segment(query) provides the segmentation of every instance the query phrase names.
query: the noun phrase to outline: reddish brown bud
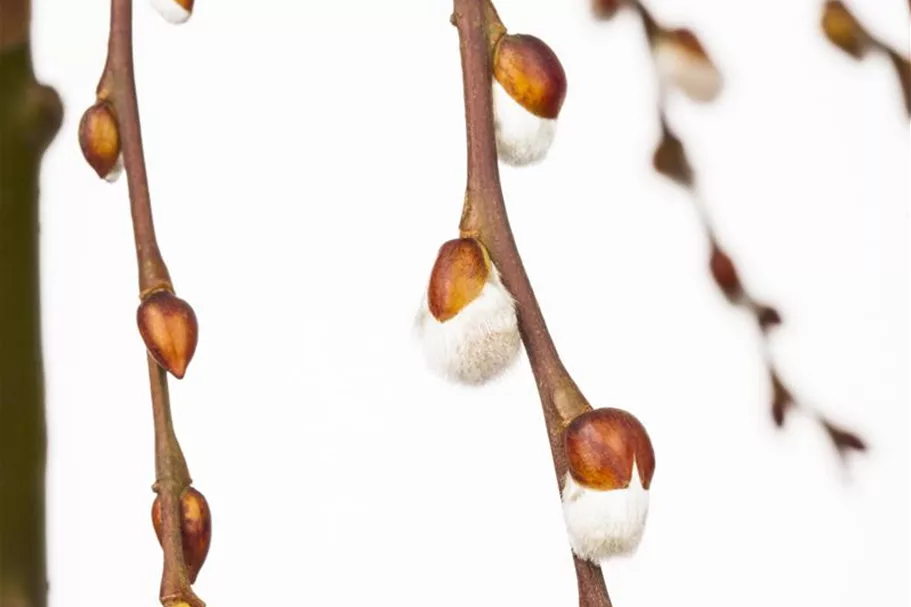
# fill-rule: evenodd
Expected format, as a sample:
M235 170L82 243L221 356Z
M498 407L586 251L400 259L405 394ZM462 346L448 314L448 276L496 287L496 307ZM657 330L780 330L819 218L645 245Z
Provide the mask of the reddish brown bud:
M601 490L622 489L628 487L632 479L632 470L635 463L643 489L649 489L655 467L655 456L648 433L638 419L628 412L613 408L601 408L579 415L567 427L564 436L564 443L569 471L575 481L586 487Z
M478 240L471 238L461 238L446 242L441 247L432 270L428 290L428 306L432 314L438 321L443 322L453 317L467 305L477 298L487 281L490 270L490 262L487 251Z
M775 327L782 323L782 319L779 312L773 307L765 305L758 305L755 310L757 320L761 329L765 331Z
M652 163L655 170L659 173L686 187L692 186L693 180L693 172L688 160L682 143L669 129L664 128L661 141L653 154Z
M625 0L592 0L591 3L592 12L595 18L599 20L607 20L613 17L619 9L625 4Z
M149 352L159 365L179 379L183 377L196 349L198 337L198 323L194 312L188 303L166 290L161 290L148 295L142 302L137 311L137 322L141 336Z
M738 299L743 293L742 286L735 267L730 257L719 248L717 244L713 244L710 262L710 271L716 283L719 287L729 299L734 300Z
M206 559L211 541L211 513L207 502L204 496L194 488L189 487L182 492L180 497L181 519L181 534L183 554L190 583L195 583L198 574ZM156 535L161 545L163 532L160 496L153 501L152 514L152 520Z
M558 116L565 98L567 87L566 75L559 60L550 47L536 37L522 34L507 34L500 38L494 51L493 68L495 79L514 100L531 113L541 118L554 119Z
M836 46L856 59L862 58L870 45L868 36L862 27L841 1L831 0L824 5L821 26L826 37Z
M104 101L95 104L85 111L80 121L78 133L80 146L85 159L100 177L109 181L115 181L122 170L121 151L121 146L118 123L112 106Z

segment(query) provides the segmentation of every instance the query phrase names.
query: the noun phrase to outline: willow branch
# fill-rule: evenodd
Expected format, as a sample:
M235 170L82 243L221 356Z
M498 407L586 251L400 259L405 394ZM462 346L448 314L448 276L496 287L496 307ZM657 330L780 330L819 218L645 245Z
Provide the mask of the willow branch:
M44 152L59 130L63 115L62 102L54 89L38 82L34 74L29 40L30 0L0 0L0 605L14 607L44 607L47 603L45 502L46 431L40 313L39 242L39 176Z
M771 331L783 322L777 308L764 303L750 292L741 281L735 265L720 243L710 215L698 191L696 176L682 143L670 126L667 117L667 92L655 65L659 79L658 114L661 131L661 144L655 159L656 169L689 191L708 241L711 257L709 266L716 283L730 304L741 308L753 315L760 329L761 349L771 388L771 414L776 426L782 427L787 413L794 410L801 409L816 419L827 434L843 462L848 451L866 451L866 443L855 434L835 424L814 408L798 400L785 384L771 354ZM652 49L658 35L664 30L641 2L635 0L633 7L641 18L646 37Z
M112 0L111 21L108 56L104 74L98 90L99 97L110 95L117 117L121 140L124 165L127 178L139 276L140 298L159 290L174 291L169 274L161 255L155 235L148 181L145 166L133 64L132 33L132 0ZM172 424L166 371L150 355L147 359L151 391L154 424L156 481L153 488L161 501L163 564L160 598L165 607L177 606L204 607L205 603L192 591L182 546L181 523L181 494L191 483L190 475Z
M591 407L561 362L522 262L510 226L501 189L494 132L489 34L493 26L491 9L484 0L454 0L453 21L459 32L465 106L468 166L467 188L461 226L462 235L474 235L485 245L498 269L503 283L515 299L520 333L538 389L553 459L558 488L568 469L562 441L565 428L577 415L590 411ZM599 566L574 556L581 607L607 607L611 604Z

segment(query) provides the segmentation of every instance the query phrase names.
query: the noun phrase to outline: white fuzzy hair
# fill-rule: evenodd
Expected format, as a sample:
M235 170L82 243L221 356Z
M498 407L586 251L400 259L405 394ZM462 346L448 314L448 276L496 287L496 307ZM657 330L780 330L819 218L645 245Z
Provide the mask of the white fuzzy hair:
M647 518L650 492L643 487L634 461L630 484L627 488L603 491L582 486L567 471L562 494L563 511L571 548L579 558L597 563L611 557L634 555L643 535Z
M160 15L168 22L174 24L181 24L187 21L192 14L174 0L151 0L151 4Z
M675 86L694 101L705 103L714 100L721 92L723 81L721 74L709 59L700 56L671 40L659 40L656 44L654 50L655 63L659 77L665 85Z
M488 278L479 295L450 319L441 322L430 312L426 291L416 321L416 327L428 365L445 378L461 383L479 385L499 375L513 363L517 357L521 341L519 333L514 301L501 282L496 267L491 263Z
M114 165L108 173L104 177L105 180L110 183L113 183L117 181L123 172L124 168L123 159L123 154L121 153L116 160Z
M493 83L493 99L495 131L498 154L501 161L512 166L524 166L542 161L552 145L556 132L556 120L539 117L530 112L513 99L495 78Z

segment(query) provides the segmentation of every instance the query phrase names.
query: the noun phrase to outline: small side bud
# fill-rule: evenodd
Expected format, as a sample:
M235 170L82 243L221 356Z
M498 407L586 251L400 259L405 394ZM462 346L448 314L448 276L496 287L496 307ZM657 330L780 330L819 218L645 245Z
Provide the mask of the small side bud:
M782 427L784 423L786 415L795 405L794 397L784 385L777 373L773 372L771 376L772 390L772 405L771 410L774 423L778 427Z
M513 299L500 281L499 274L486 249L477 239L461 238L444 243L438 253L422 305L417 317L417 329L429 366L446 378L466 384L482 384L501 374L516 359L521 341Z
M688 188L693 182L693 172L682 143L670 130L665 128L662 134L662 138L653 155L652 162L654 169L659 173Z
M598 20L610 20L626 2L626 0L591 0L591 7L593 16Z
M180 497L181 517L181 533L183 554L190 583L194 583L206 559L211 541L211 515L208 503L203 495L193 487L189 487L182 492ZM152 519L154 530L161 545L163 529L160 497L156 497L153 503L152 512Z
M168 22L174 24L181 24L187 21L191 16L194 4L194 0L151 0L153 8Z
M556 122L565 98L567 87L565 72L555 53L542 41L534 36L519 34L506 34L500 38L494 51L493 64L493 96L496 142L501 161L514 166L524 166L541 161L546 155L554 139L556 131Z
M198 335L198 325L195 313L189 304L168 291L162 290L152 293L143 300L137 311L137 322L140 333L148 351L159 365L178 379L183 378L197 347Z
M113 108L109 103L102 101L93 105L85 111L80 121L78 132L80 147L86 160L99 176L109 182L117 181L123 170L121 144L118 123Z
M563 510L571 547L578 557L596 563L610 557L632 555L637 550L644 532L648 512L649 491L655 468L655 456L651 441L643 425L630 413L616 408L602 408L585 413L575 418L565 430L564 445L568 467L562 494Z
M870 39L863 28L842 2L835 0L829 0L824 5L821 23L822 30L830 42L855 59L862 59L870 47Z
M687 29L674 29L660 32L655 36L652 49L659 77L664 85L676 87L693 100L704 103L712 101L721 93L723 81L720 73L693 32Z
M782 320L781 315L775 307L762 304L757 304L755 308L756 319L760 327L763 331L768 331L782 324Z
M729 300L733 302L739 300L743 293L743 288L736 269L733 262L730 258L717 244L713 244L710 262L710 270L715 282Z

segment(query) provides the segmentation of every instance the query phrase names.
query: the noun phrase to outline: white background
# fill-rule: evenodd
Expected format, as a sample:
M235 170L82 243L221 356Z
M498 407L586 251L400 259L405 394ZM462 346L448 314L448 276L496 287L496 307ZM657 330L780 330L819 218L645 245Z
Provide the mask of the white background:
M199 2L190 23L170 27L143 1L135 9L137 70L144 140L159 240L179 293L194 306L201 323L199 349L184 381L171 381L175 421L195 480L213 508L213 545L195 589L213 607L252 605L574 605L576 587L536 390L524 356L503 381L475 391L450 385L426 372L410 325L439 245L455 235L464 185L465 150L460 66L449 1ZM777 433L768 416L769 391L752 319L726 304L707 275L707 244L688 195L652 173L649 158L658 133L653 107L656 89L640 25L631 13L601 25L591 20L587 2L498 0L509 30L539 35L560 55L570 82L557 140L546 163L526 170L502 169L505 193L521 252L564 361L592 403L632 410L649 428L658 458L648 531L636 558L606 565L607 582L617 607L671 605L731 606L907 605L909 601L909 132L891 65L881 56L856 64L826 42L819 31L820 2L650 1L660 21L694 27L726 77L727 90L713 107L673 97L670 118L688 146L719 231L752 292L778 305L786 319L772 346L787 381L801 398L862 433L873 449L844 475L818 425L796 415ZM44 323L50 422L49 517L52 606L157 605L161 555L150 522L153 446L145 354L135 327L136 275L125 179L112 186L100 181L80 157L75 127L92 98L106 52L107 2L35 1L35 70L64 95L67 119L44 164L42 214ZM849 3L872 31L907 50L908 16L904 0Z

